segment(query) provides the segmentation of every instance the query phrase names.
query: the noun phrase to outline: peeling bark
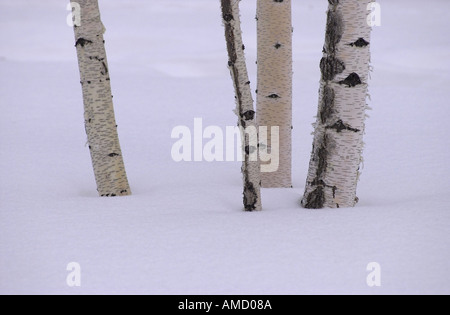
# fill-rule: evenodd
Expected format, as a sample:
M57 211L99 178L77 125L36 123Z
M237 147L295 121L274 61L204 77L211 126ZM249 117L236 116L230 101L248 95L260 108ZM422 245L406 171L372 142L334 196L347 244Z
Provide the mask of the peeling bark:
M240 26L240 18L239 1L235 0L221 0L221 4L225 29L225 34L229 59L228 63L235 90L236 98L236 113L238 116L238 123L242 131L246 128L255 129L255 139L252 140L249 134L242 132L242 141L244 158L242 168L244 187L243 197L244 207L246 211L255 211L262 210L260 188L261 184L260 169L260 163L256 147L251 145L254 141L258 146L258 138L255 117L254 103L251 92L244 52L245 47L243 44L241 27ZM252 160L252 156L257 158Z
M77 51L85 111L85 126L99 195L107 197L130 195L131 191L128 182L119 141L112 99L110 80L103 35L105 30L100 18L100 14L97 0L78 0L81 10L81 24L74 27L75 37L75 46Z
M273 126L279 126L279 167L275 172L261 173L262 187L273 188L292 188L292 25L291 0L258 0L257 5L258 60L257 115L258 126L267 126L269 131ZM261 147L272 150L272 138L269 132L267 143L261 143Z
M367 24L368 6L374 0L328 0L329 4L324 50L324 55L320 64L322 74L318 115L315 127L313 148L305 191L302 204L305 208L314 209L326 207L334 208L353 207L358 201L356 193L363 148L363 136L365 128L365 119L367 106L366 101L367 94L370 56L370 41L371 27Z

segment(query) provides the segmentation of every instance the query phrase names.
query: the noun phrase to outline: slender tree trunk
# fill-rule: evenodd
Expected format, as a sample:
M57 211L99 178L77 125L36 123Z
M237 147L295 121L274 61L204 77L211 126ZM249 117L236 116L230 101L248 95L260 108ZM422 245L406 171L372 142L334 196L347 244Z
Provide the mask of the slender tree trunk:
M355 206L358 201L356 194L357 185L362 157L366 110L367 106L366 101L368 89L369 64L370 60L370 39L371 29L367 21L368 12L367 7L374 0L328 0L329 5L324 55L320 63L322 77L321 81L318 117L315 126L314 143L306 187L306 191L302 203L303 207L312 209L327 207L335 208Z
M76 0L81 9L80 25L74 27L76 44L84 102L85 118L85 125L99 196L117 196L130 195L131 191L128 183L118 137L111 92L110 79L103 35L105 30L100 18L98 0Z
M221 0L222 11L223 15L223 22L225 26L225 34L229 59L228 63L235 89L237 107L235 112L238 116L238 122L242 132L243 155L244 155L242 170L244 183L244 206L246 211L262 210L260 188L261 183L260 174L260 164L258 156L258 132L256 126L254 106L246 64L240 22L239 0Z
M268 134L267 143L261 143L262 148L266 148L270 151L278 148L279 164L278 169L273 172L265 172L261 173L263 187L272 188L281 188L292 187L292 58L292 23L291 0L258 0L257 7L258 59L257 116L257 122L259 126L268 126ZM272 137L270 131L273 126L279 126L279 137Z

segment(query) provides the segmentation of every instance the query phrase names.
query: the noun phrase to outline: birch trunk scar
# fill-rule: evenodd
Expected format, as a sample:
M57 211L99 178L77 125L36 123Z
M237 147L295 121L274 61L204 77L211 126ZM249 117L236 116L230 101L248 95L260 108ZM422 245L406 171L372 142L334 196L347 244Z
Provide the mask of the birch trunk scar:
M268 132L267 142L261 137L261 148L270 151L278 149L279 163L277 170L270 172L261 172L262 187L269 188L292 188L292 182L292 72L292 23L291 0L258 0L257 5L258 67L257 102L257 126L268 126ZM273 135L270 131L273 126L279 126L279 135Z
M109 197L130 195L131 191L128 182L119 141L112 99L109 71L104 43L103 35L105 30L100 18L98 0L77 0L81 10L80 26L74 26L76 45L83 94L85 118L85 126L99 195Z
M254 106L246 64L240 22L239 0L221 0L223 22L225 27L225 34L229 59L228 64L235 89L236 107L235 111L238 116L238 123L241 130L242 140L243 162L242 169L244 185L244 207L246 211L255 211L262 210L260 188L261 184L260 169L260 162L258 156L258 134Z
M367 103L368 84L370 56L370 44L371 26L367 23L368 5L374 0L328 0L329 5L324 55L320 63L322 77L320 85L319 108L315 127L313 147L304 197L301 203L304 207L309 209L351 207L355 206L358 201L356 193L360 167L362 161L363 141Z

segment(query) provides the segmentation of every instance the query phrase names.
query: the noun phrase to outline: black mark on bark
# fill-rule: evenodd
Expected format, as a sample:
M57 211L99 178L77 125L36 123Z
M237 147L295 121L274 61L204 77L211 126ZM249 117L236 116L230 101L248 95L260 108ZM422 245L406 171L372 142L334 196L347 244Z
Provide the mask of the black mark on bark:
M325 194L323 186L318 186L317 188L308 195L306 203L304 206L307 209L320 209L324 207L325 199Z
M323 179L327 170L328 164L329 147L330 145L328 135L324 134L323 138L321 141L319 149L316 152L314 145L313 148L314 155L313 159L317 161L318 164L316 172L316 177L313 181L308 183L311 186L317 186L307 197L305 202L304 207L308 209L320 209L324 207L325 199L325 188L329 188L333 189L333 194L335 190L334 186L327 185Z
M224 13L223 15L223 19L227 22L229 22L233 20L234 20L234 18L232 14L233 13ZM230 10L231 12L231 7Z
M344 62L334 57L331 56L327 57L321 58L320 67L322 75L322 79L325 81L329 81L334 79L336 75L340 74L341 73L345 70L345 67Z
M344 26L342 14L334 8L328 9L327 24L326 30L325 49L326 53L331 54L335 54L337 49L337 45L341 40L344 30ZM340 1L328 1L332 5L337 5Z
M333 129L337 131L337 133L339 133L345 130L355 132L360 132L360 130L355 128L353 128L347 124L345 124L342 120L338 120L336 123L331 126L327 126L326 129Z
M333 194L333 198L336 198L337 187L335 186L332 187Z
M253 120L255 116L255 111L251 110L250 110L246 112L241 115L241 117L248 121L251 120Z
M240 119L240 126L245 129L246 127L246 121L244 119ZM239 127L239 124L238 125Z
M247 211L254 211L256 208L256 206L258 199L256 190L253 184L246 179L246 181L244 187L244 195L243 199L246 212ZM245 177L248 178L248 176Z
M102 197L116 197L117 195L113 193L111 194L104 194L100 196Z
M105 62L103 61L102 60L103 71L101 71L102 76L103 75L107 75L109 72L108 68Z
M90 56L89 59L92 60L96 60L100 62L104 61L106 59L104 58L100 58L97 56L93 57L95 56Z
M353 43L348 44L349 46L362 48L367 46L371 43L367 42L364 38L359 38L358 40Z
M87 40L83 38L79 38L76 42L75 46L76 48L79 44L81 47L85 47L87 44L91 44L94 43L90 40Z
M320 147L317 152L318 164L318 166L316 174L316 179L317 181L321 179L326 171L328 164L328 142L329 142L327 133L326 135L325 133Z
M320 113L320 118L322 123L325 124L328 119L333 115L334 111L335 93L334 89L328 86L325 86L324 88L322 101Z
M254 154L252 153L256 152L256 148L254 146L250 146L249 145L245 146L245 152L247 155Z
M356 73L351 73L347 78L339 82L339 84L343 85L347 85L349 87L354 87L362 84L362 82L358 74Z

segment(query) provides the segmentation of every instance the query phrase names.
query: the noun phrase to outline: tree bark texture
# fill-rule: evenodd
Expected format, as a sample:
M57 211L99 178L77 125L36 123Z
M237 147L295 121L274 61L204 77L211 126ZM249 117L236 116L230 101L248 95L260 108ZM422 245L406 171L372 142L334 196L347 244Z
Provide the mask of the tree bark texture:
M242 168L244 187L243 199L245 211L257 211L262 209L260 188L261 184L260 169L260 162L258 156L258 143L254 105L250 85L245 58L240 21L240 17L239 0L221 0L223 22L225 27L225 34L229 59L228 63L235 90L236 105L237 107L235 112L238 116L238 123L242 131L246 129L251 129L255 130L256 139L252 139L248 133L242 132L242 136L243 152L244 156Z
M279 148L279 168L273 172L262 173L262 187L271 188L292 188L292 72L292 23L291 0L258 0L257 5L258 68L257 105L257 122L259 126L267 126L270 131L272 126L279 126L279 139L272 137L270 132L268 134L267 143L261 143L262 148L266 148L270 151L274 148ZM278 145L272 145L274 141L279 141Z
M99 195L109 197L130 195L131 191L128 182L119 141L112 99L109 71L106 54L103 35L105 30L100 18L100 12L97 0L76 0L81 9L81 20L80 25L74 27L76 45L84 103L85 126Z
M320 67L322 75L320 88L318 116L315 124L314 141L305 192L302 204L305 208L315 209L327 207L334 208L355 206L358 201L356 193L360 167L362 161L363 141L367 103L368 84L370 56L370 42L371 26L367 23L368 5L374 0L328 0L329 4L324 55L320 63Z

